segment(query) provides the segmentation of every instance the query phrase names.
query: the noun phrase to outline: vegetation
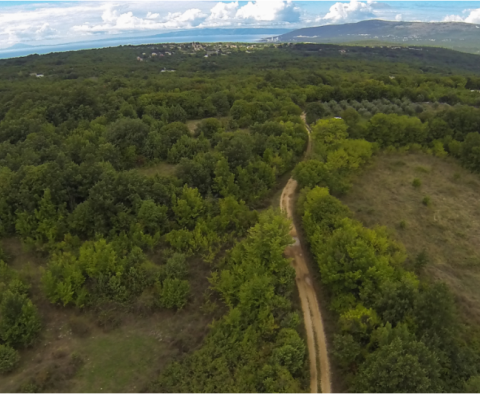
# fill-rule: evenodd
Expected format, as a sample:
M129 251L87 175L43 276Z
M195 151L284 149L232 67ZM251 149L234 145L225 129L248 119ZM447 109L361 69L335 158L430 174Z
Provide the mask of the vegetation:
M18 363L20 358L16 350L6 345L0 345L0 373L4 373L9 372L15 368Z
M312 253L318 266L322 282L331 297L330 308L337 317L338 333L334 338L334 355L347 380L349 388L354 391L395 392L463 391L468 383L479 374L479 350L476 337L469 337L458 316L453 296L443 283L429 283L416 275L425 265L427 257L424 252L419 254L413 264L409 264L405 248L394 240L385 228L377 227L370 229L353 219L350 210L331 194L342 195L349 189L354 174L358 173L358 168L371 158L372 148L367 141L347 139L350 128L355 129L355 124L349 126L343 119L318 120L312 129L314 144L311 160L298 164L294 173L303 189L299 204L302 221ZM400 149L423 150L438 155L438 150L430 149L427 125L417 118L394 115L377 114L361 125L362 134L378 146L391 150ZM431 206L431 197L425 196L421 203ZM412 185L418 188L422 184L416 177ZM347 141L351 142L352 150L344 149ZM400 228L406 229L406 221L400 221ZM309 173L306 169L314 165L317 169Z
M477 295L479 280L477 269L480 260L478 220L479 203L477 197L480 187L478 176L460 167L460 163L453 159L441 159L421 152L417 153L394 153L379 155L371 168L354 178L352 190L341 199L362 223L369 228L379 224L387 226L397 239L403 243L408 253L407 265L422 277L446 282L453 293L463 320L473 327L477 327L480 321L480 299ZM413 188L410 183L414 176L421 176L422 185L420 190ZM424 195L431 195L433 206L427 209L421 202ZM400 221L406 221L406 227L400 231L396 230Z
M475 334L469 340L447 287L418 278L428 258L419 251L414 263L384 229L365 229L335 197L347 194L362 167L370 164L377 152L426 152L440 159L452 155L469 171L480 172L479 97L472 86L478 83L477 56L464 54L461 64L450 51L436 50L434 57L419 60L410 54L400 62L391 59L387 50L359 48L350 57L341 57L335 45L261 45L247 52L242 44L205 59L203 51L190 52L191 45L153 44L1 60L0 91L0 236L6 251L0 250L0 342L2 371L12 374L5 391L99 391L110 378L110 390L304 392L308 383L306 350L295 300L294 272L282 251L290 244L289 223L280 213L267 209L281 182L291 171L302 188L299 207L307 237L339 324L334 350L351 391L457 391L474 389L479 373ZM420 208L432 213L441 201L427 188L427 173L421 173L418 187L412 187L413 174L406 180ZM301 114L312 127L313 150L303 162L308 138ZM396 218L405 233L414 227L410 218ZM433 199L429 210L420 203L427 192ZM165 53L171 49L172 56L143 56L145 52ZM49 344L53 335L64 347ZM29 76L43 72L43 79Z
M248 236L228 253L224 266L219 272L215 272L210 280L214 289L218 291L229 309L226 315L219 321L215 322L201 349L179 363L172 364L161 376L159 380L154 386L154 391L165 392L194 392L198 391L221 392L297 392L302 389L302 380L305 374L306 351L304 342L298 334L299 316L295 313L289 300L294 289L294 271L289 262L283 255L283 251L292 241L288 234L290 225L286 218L271 210L262 213L257 224L249 230Z

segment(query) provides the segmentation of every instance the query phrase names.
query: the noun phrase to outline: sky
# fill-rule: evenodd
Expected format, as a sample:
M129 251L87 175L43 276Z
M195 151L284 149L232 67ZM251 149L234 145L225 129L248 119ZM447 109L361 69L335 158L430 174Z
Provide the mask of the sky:
M272 0L242 1L129 1L125 0L115 1L0 1L0 50L16 44L39 45L53 45L70 42L93 40L115 37L128 37L143 36L180 30L208 28L250 28L259 27L295 29L304 27L355 22L368 19L435 22L444 21L463 22L480 24L480 1L394 1L354 0L337 2L333 1L284 1Z

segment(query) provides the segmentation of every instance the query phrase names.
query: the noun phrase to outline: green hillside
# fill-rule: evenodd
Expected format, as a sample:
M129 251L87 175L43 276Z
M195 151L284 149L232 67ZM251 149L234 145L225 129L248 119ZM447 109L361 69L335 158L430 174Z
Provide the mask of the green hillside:
M437 22L433 23L423 22L401 22L374 20L369 20L355 23L314 27L300 29L272 38L273 42L292 42L339 43L346 43L358 45L376 45L429 46L442 47L470 53L480 54L480 25L457 22Z

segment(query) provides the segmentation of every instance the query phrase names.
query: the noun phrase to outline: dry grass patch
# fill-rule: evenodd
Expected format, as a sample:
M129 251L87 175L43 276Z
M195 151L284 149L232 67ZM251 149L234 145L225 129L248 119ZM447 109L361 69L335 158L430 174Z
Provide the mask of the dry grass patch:
M203 119L198 119L196 120L188 120L186 123L187 126L189 130L192 135L195 133L195 130L197 126L201 121Z
M174 176L177 168L177 165L164 162L161 162L161 163L145 167L137 168L137 171L143 175L148 176L160 175L165 176Z
M412 259L424 250L430 262L425 268L423 274L436 280L445 281L453 291L464 315L469 320L480 323L480 237L480 177L465 170L454 159L441 159L420 153L414 154L386 154L378 156L374 164L355 180L351 192L342 200L366 226L384 225L391 229L397 239L404 244ZM413 186L414 178L421 182L417 187Z

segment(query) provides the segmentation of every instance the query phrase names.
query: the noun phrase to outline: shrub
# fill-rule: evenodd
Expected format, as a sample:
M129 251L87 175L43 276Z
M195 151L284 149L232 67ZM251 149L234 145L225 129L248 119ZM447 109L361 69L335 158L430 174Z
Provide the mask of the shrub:
M188 297L190 292L190 286L188 281L184 280L168 278L164 280L160 293L160 303L163 307L168 308L173 308L180 309L184 307L187 302Z
M164 273L166 278L177 279L182 279L186 277L187 271L187 266L185 260L185 254L175 253L174 252L173 256L168 259L164 269Z
M422 201L422 203L426 206L430 206L431 204L431 198L429 196L425 196Z
M427 254L425 250L422 250L416 257L414 261L414 270L418 272L428 264L428 258Z
M407 225L405 220L403 220L399 223L399 227L402 229L405 229Z
M39 386L32 381L28 381L23 383L22 384L18 389L17 391L20 393L39 393L41 389L40 388Z
M40 320L36 308L29 299L25 295L11 292L9 289L4 293L0 308L0 339L7 344L11 346L28 346L32 344L36 338L41 326Z
M6 373L11 371L16 368L20 359L18 352L14 349L6 345L0 345L0 373Z
M421 181L419 180L421 179L415 178L412 183L412 186L416 188L417 188L421 186Z

